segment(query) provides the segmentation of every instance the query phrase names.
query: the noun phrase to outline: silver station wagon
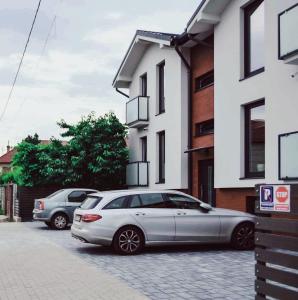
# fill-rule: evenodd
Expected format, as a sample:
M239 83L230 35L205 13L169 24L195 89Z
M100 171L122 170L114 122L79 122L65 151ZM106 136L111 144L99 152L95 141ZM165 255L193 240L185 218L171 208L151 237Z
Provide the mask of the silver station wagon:
M52 194L42 199L36 199L34 205L33 216L33 220L44 221L46 225L52 228L60 230L66 228L68 224L73 222L73 215L74 211L87 197L90 194L98 192L99 191L91 189L75 188L70 189L65 189L59 190Z
M139 252L146 246L153 245L205 243L231 243L234 248L241 250L252 249L254 245L254 216L243 212L211 207L207 204L195 198L181 192L173 191L127 190L125 191L118 191L102 192L88 196L81 206L75 210L73 224L71 228L72 236L86 243L111 246L120 254L134 254Z

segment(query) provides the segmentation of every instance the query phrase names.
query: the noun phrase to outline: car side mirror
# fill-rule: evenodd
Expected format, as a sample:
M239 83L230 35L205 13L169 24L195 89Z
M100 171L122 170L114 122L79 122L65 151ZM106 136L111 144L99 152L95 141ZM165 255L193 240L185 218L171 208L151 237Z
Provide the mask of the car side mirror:
M200 206L201 208L207 211L210 211L212 208L209 204L202 202L201 201Z

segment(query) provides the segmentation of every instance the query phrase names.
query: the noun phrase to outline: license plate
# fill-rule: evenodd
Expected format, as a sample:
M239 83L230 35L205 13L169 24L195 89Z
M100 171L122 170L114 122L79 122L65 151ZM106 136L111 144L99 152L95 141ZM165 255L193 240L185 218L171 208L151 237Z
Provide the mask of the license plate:
M80 222L81 220L81 215L75 215L75 221L76 221Z

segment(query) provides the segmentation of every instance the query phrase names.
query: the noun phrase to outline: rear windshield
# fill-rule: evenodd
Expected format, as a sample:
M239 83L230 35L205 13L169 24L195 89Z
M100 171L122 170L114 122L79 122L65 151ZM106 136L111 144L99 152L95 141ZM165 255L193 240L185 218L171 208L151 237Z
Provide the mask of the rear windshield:
M86 209L91 209L95 208L102 199L102 197L92 197L90 196L86 198L81 205L80 208L83 209L88 210Z
M48 198L52 198L57 195L63 192L65 190L61 189L63 190L59 190L53 193L46 197L46 198L50 199Z

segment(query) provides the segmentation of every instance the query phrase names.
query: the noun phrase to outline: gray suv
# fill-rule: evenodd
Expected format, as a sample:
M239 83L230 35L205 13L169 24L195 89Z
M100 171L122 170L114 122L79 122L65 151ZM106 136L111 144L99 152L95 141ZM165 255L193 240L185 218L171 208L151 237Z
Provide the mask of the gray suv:
M68 224L73 222L73 216L74 210L80 206L83 201L87 198L87 195L98 192L97 190L80 188L73 188L71 189L65 189L59 190L43 199L36 199L34 205L33 216L33 220L44 221L46 225L52 228L56 229L61 230L66 228Z

